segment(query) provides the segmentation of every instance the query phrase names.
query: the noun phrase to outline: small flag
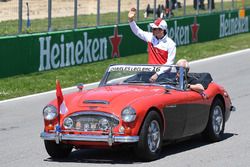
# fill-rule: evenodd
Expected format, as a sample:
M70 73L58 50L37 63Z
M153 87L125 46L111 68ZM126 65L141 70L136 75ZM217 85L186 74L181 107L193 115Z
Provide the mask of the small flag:
M56 125L56 132L60 133L61 131L61 127L58 125Z
M60 84L59 80L56 80L56 94L58 106L58 109L60 109L60 114L64 114L68 112L68 110L65 104L63 95Z

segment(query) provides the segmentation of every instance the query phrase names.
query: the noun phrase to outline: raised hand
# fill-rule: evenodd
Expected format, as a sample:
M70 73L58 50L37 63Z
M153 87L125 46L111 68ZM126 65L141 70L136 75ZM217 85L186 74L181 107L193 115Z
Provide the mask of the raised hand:
M133 8L131 8L128 14L128 18L129 22L132 22L134 19L136 15L136 10L133 6Z

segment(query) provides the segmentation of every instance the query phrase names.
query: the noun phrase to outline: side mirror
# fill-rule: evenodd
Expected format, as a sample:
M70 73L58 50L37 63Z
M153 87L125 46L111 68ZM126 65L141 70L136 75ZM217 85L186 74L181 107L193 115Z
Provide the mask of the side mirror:
M83 90L84 86L84 84L83 83L79 83L77 86L79 92L81 92Z

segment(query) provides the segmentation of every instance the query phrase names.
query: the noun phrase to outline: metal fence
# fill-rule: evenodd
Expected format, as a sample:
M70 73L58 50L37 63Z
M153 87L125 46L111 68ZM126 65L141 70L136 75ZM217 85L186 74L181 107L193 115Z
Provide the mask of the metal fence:
M127 16L128 10L132 7L137 8L137 21L151 20L157 17L163 17L169 19L182 16L203 14L216 12L226 10L232 10L246 8L250 7L250 0L0 0L0 36L40 32L54 31L59 30L74 29L87 27L118 24L127 23Z

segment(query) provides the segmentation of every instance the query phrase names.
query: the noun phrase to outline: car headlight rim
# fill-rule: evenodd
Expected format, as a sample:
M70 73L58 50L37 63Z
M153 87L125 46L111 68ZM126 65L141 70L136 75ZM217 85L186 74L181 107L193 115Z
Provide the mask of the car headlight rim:
M100 129L105 130L109 129L110 125L108 119L104 118L101 118L99 121L99 125Z
M74 122L72 118L68 117L67 116L64 120L63 125L65 129L69 129L73 128L74 124Z
M50 121L55 119L58 115L56 107L52 105L47 105L43 110L43 116L45 120Z
M125 122L133 122L136 118L136 110L133 108L129 106L129 107L124 108L121 113L122 120Z

